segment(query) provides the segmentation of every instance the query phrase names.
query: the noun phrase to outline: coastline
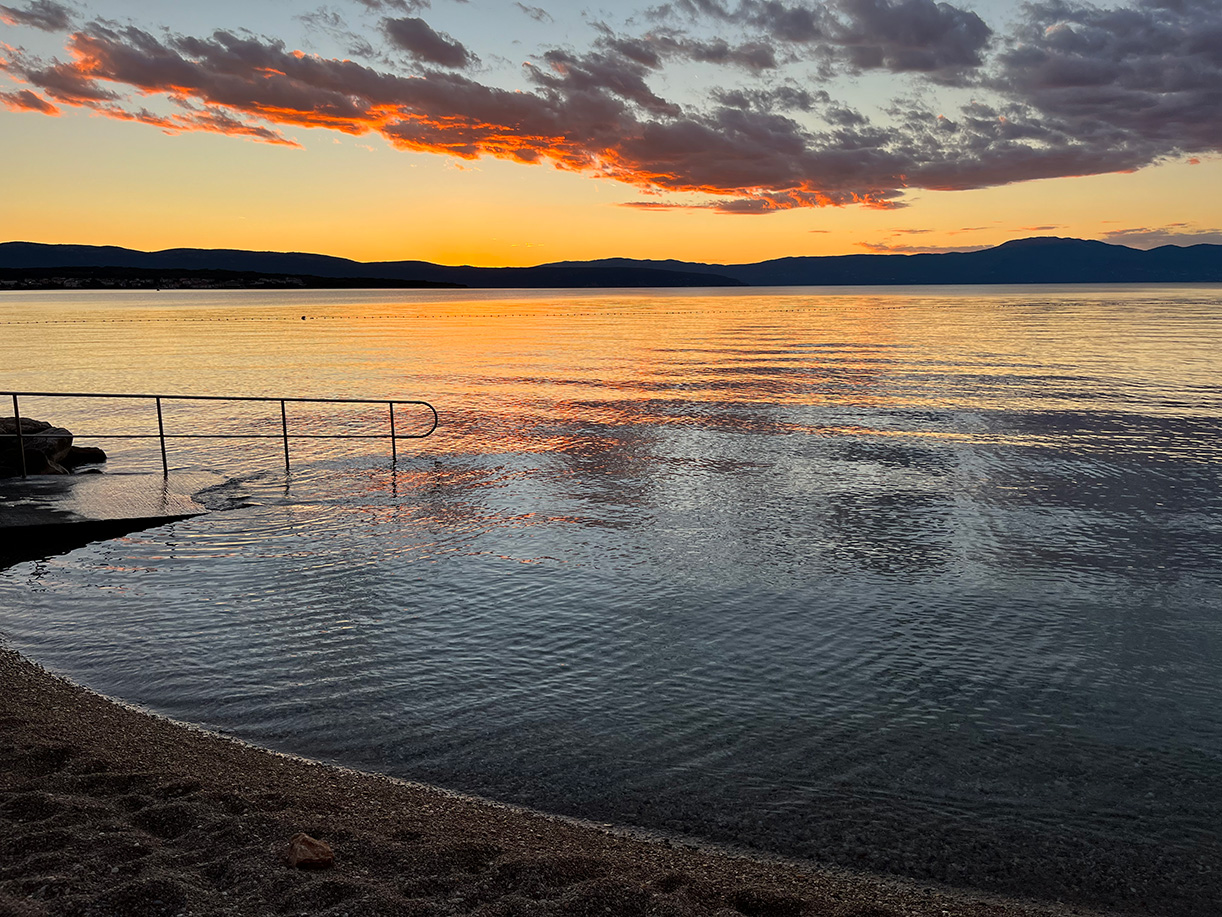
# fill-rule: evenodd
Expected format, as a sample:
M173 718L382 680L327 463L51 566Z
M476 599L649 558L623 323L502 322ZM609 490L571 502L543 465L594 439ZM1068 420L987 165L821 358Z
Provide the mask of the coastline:
M450 794L442 790L284 756L127 707L50 674L9 648L0 651L0 824L0 914L26 917L79 913L233 915L284 913L386 915L692 915L821 915L825 917L1085 917L1103 912L819 870L814 866L736 856L677 843L629 836L594 826ZM335 849L335 868L313 872L288 868L281 853L299 830L328 842Z

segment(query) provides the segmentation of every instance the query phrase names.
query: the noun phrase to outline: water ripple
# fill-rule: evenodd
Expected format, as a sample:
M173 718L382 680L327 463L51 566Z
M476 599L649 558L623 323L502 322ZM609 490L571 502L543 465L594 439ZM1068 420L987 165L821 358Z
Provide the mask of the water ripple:
M243 476L207 498L229 509L0 573L0 632L35 658L98 689L274 747L574 814L670 830L797 856L1011 891L1063 881L1064 895L1106 900L1118 874L1137 896L1221 903L1222 849L1214 832L1222 812L1222 390L1215 377L1222 321L1216 290L1021 290L872 293L789 291L734 296L592 295L569 301L458 293L399 302L380 292L335 301L305 296L320 319L286 337L277 315L301 314L303 299L196 303L193 364L174 369L183 338L149 331L133 354L157 372L126 385L165 390L224 375L240 391L262 392L309 365L316 395L379 391L429 396L443 410L442 428L390 464L381 444L305 442L285 477L275 443L242 452ZM125 334L124 318L173 328L152 298L125 305L85 299L65 308L95 333L49 348L48 368L72 388L115 388L114 380L80 376ZM302 430L368 430L377 418L301 416ZM239 412L174 418L237 430L267 419ZM232 445L191 448L195 467L233 468ZM25 332L17 303L12 346L48 354L43 326ZM117 448L112 463L160 462L143 444ZM257 309L261 322L210 321L211 317ZM136 425L148 420L117 404L113 416Z

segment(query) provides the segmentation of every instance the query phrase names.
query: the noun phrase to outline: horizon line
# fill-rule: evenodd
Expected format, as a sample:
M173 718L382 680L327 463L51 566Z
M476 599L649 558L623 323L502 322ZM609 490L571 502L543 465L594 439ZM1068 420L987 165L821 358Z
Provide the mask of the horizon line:
M644 258L616 255L585 259L566 259L514 265L485 265L470 263L446 263L408 257L392 259L364 260L323 252L294 249L258 249L227 247L208 247L181 245L156 249L145 249L110 243L58 242L41 242L24 239L13 239L0 242L0 246L23 245L68 248L112 249L152 255L183 251L216 252L236 252L256 254L301 255L333 259L363 265L418 263L444 267L495 270L521 270L562 265L586 265L606 261L622 261L642 263L671 263L728 267L754 265L794 259L822 260L849 257L902 257L975 253L999 248L1015 243L1041 240L1094 243L1136 252L1145 252L1168 248L1222 247L1218 242L1197 242L1188 244L1166 243L1148 248L1141 248L1117 242L1071 236L1035 235L1014 237L994 244L942 248L936 247L922 251L877 250L815 255L785 255L748 262L695 261L671 257Z

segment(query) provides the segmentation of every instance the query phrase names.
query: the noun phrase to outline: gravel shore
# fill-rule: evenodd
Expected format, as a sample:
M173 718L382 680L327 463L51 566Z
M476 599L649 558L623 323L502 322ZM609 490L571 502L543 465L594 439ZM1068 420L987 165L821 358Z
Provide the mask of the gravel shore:
M282 756L139 712L56 678L11 650L0 650L0 893L0 915L123 915L408 915L599 915L894 917L1085 915L1099 912L990 898L747 858L645 839L444 793L433 789ZM283 857L289 840L300 831L331 844L336 865L316 871L289 868Z

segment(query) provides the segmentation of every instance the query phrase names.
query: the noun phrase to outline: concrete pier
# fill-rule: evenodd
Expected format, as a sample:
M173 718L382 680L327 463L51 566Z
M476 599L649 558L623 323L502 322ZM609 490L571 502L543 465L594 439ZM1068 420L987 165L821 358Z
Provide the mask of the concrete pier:
M107 474L103 473L0 480L0 568L53 553L64 553L94 541L109 539L204 513L207 509L189 496L215 480L210 476L142 474Z

